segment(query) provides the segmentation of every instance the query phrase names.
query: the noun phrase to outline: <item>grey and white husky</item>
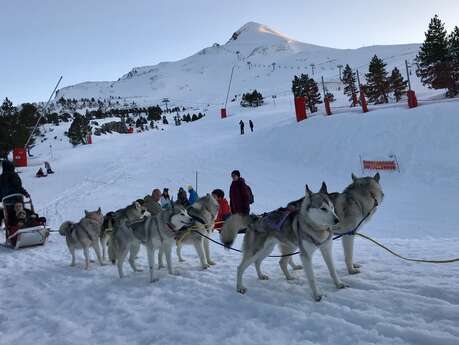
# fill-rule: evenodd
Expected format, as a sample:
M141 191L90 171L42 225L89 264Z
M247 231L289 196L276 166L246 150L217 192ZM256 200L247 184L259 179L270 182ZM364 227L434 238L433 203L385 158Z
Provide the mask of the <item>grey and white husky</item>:
M377 207L383 200L384 194L380 185L380 176L377 172L373 177L358 177L352 174L352 183L346 187L342 193L330 193L329 195L334 205L336 213L340 220L340 223L333 227L334 234L342 234L347 233L353 230L364 220L368 222L375 212ZM344 251L346 265L349 273L352 274L359 273L359 266L353 262L354 235L346 235L342 237L342 243Z
M244 271L254 262L258 278L264 280L269 278L261 270L261 263L272 251L276 243L290 247L299 247L304 268L314 299L320 302L322 295L316 285L312 263L312 256L316 249L319 248L326 263L332 278L337 288L342 288L346 286L337 276L332 255L332 226L340 222L334 211L334 206L327 193L325 182L318 193L314 193L306 186L305 196L302 200L298 210L290 208L270 212L261 216L250 216L243 242L243 258L237 269L237 291L244 294L247 290L242 281ZM221 239L227 246L231 245L237 233L233 232L233 236L223 233L226 227L223 227ZM285 257L285 269L290 257Z
M103 215L100 208L95 211L85 211L85 216L77 223L67 221L62 224L59 229L59 233L66 238L66 242L72 258L71 266L75 266L75 249L83 249L85 260L85 269L89 269L89 265L90 261L89 256L89 248L92 247L95 252L100 265L103 265L100 252L99 241L100 231L103 220Z
M139 220L143 217L149 215L148 211L141 205L139 201L136 201L126 207L113 212L108 212L105 216L101 227L100 236L100 240L102 248L102 257L104 261L106 260L107 246L111 235L113 231L113 226L115 218L124 219L129 223L134 221Z
M121 220L115 220L115 227L109 243L109 255L112 262L116 261L120 278L124 277L123 268L123 263L130 249L138 243L142 243L146 245L150 272L150 281L152 282L158 279L155 274L154 263L154 251L157 249L164 251L169 273L173 274L171 259L171 249L175 242L179 232L182 228L192 224L193 220L184 209L174 208L163 210L155 216L146 217L142 220L129 224L125 219ZM132 249L129 261L134 271L138 271L134 264L135 256L132 256Z
M206 269L211 265L215 265L215 262L211 260L210 253L209 240L199 234L203 234L208 237L210 236L213 229L219 206L217 202L212 195L208 194L205 196L200 198L192 205L187 208L187 212L195 221L193 225L193 231L186 231L187 228L177 240L177 247L176 252L180 262L186 261L182 258L181 251L182 244L191 244L194 246L199 257L202 269ZM162 266L162 256L160 253L159 260L159 265Z

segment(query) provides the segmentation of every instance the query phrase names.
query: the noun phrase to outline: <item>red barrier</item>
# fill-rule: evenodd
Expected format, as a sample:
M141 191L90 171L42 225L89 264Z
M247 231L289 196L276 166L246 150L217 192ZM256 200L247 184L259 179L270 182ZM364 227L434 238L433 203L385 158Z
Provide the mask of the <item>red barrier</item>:
M398 170L397 162L393 160L387 161L375 161L363 160L363 167L364 169L373 170Z
M360 90L360 99L363 113L369 112L368 111L368 107L363 87L361 87Z
M24 148L14 148L13 153L13 161L16 167L26 167L28 162L27 159L27 150Z
M227 115L226 108L222 108L220 109L221 117L222 119L227 117Z
M92 135L90 134L88 134L87 139L87 144L92 144Z
M328 115L332 115L330 103L330 101L328 97L325 97L324 100L325 108L327 116Z
M407 92L408 100L408 104L409 108L412 108L417 107L418 104L416 95L414 90L408 90Z
M128 134L132 134L134 131L133 127L129 127L128 130Z
M295 109L297 122L299 122L306 119L307 118L306 107L306 97L295 97Z

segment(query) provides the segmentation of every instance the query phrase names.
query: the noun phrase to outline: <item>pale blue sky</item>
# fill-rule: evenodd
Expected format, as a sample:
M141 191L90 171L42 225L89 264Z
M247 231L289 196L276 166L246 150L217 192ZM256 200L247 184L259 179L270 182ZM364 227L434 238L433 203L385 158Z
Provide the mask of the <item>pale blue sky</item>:
M330 0L326 1L292 0L275 1L247 0L196 0L192 1L162 0L0 0L0 101L7 96L15 103L29 101L46 100L60 75L64 76L61 87L84 81L115 80L133 67L182 59L215 42L225 43L232 33L248 21L259 22L293 38L304 42L339 48L355 48L366 45L422 42L430 18L437 13L446 24L448 31L455 25L459 25L459 0Z

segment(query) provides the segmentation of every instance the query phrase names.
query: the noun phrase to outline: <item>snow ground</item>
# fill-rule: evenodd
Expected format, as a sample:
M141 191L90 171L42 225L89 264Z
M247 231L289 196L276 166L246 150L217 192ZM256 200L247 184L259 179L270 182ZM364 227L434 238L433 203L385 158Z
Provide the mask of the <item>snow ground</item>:
M146 272L132 273L126 266L127 278L120 280L114 267L93 265L89 271L83 270L83 259L80 252L76 267L69 267L70 257L63 238L52 233L47 246L14 251L0 248L0 288L0 344L256 344L457 344L459 340L459 264L435 265L407 263L389 255L362 239L356 241L356 261L363 264L362 273L352 277L346 273L341 247L337 242L334 250L338 273L351 288L336 291L319 254L315 258L315 269L319 286L328 296L320 303L313 302L304 274L295 271L296 281L286 282L275 259L267 259L262 266L271 280L259 282L252 267L244 275L248 293L243 296L235 292L235 273L241 256L214 246L210 249L217 265L205 271L199 269L198 258L191 246L185 249L186 263L174 262L178 275L170 276L163 270L158 283L149 284ZM131 135L111 135L94 138L94 144L75 148L60 138L65 130L64 126L56 127L46 142L35 150L36 158L31 167L22 170L21 176L37 207L55 229L65 220L78 220L86 209L101 207L106 212L121 207L150 192L152 188L168 186L175 193L178 188L194 182L195 171L199 171L198 193L202 194L218 187L228 191L231 170L239 168L255 194L254 213L271 210L301 196L306 182L316 191L325 179L330 191L343 189L350 181L351 172L361 175L359 157L380 159L395 153L400 164L401 173L383 173L381 181L386 197L373 219L361 230L408 257L445 258L459 256L456 207L459 184L458 138L457 134L459 103L423 104L416 109L382 108L365 114L350 112L329 117L315 116L299 124L295 122L290 99L286 97L255 110L244 109L225 120L217 119L217 109L212 109L203 120L177 127ZM33 177L39 163L48 158L50 141L53 145L52 165L57 173L42 180ZM251 118L255 124L255 132L240 137L237 122ZM146 257L142 249L139 261L146 268Z

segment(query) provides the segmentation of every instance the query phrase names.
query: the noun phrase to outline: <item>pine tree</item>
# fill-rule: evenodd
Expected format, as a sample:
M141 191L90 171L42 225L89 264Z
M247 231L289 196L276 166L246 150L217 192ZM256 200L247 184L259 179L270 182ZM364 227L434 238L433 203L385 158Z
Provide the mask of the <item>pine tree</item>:
M0 108L0 115L7 116L11 115L14 111L14 107L11 101L6 97L2 104Z
M354 100L358 94L359 91L358 91L356 83L356 77L350 66L347 63L344 69L342 77L342 81L344 85L344 94L349 97L349 101L351 102L351 106L356 106L356 104L354 104Z
M316 104L322 103L321 99L321 95L319 91L318 85L315 81L315 80L311 78L308 80L307 89L307 96L306 94L308 106L311 112L312 113L317 112L318 108L317 110Z
M87 144L87 137L91 130L91 128L89 125L89 120L85 117L77 113L74 115L74 119L70 126L69 131L68 129L67 135L71 144L75 146L79 144Z
M452 97L458 94L459 82L459 27L455 25L455 27L448 37L448 56L451 66L452 76L451 85L449 93Z
M402 97L402 96L406 94L407 85L408 81L404 80L403 81L403 77L397 67L395 67L392 71L391 75L389 78L390 87L390 91L393 92L396 102L399 102Z
M438 89L447 88L449 87L451 78L450 77L451 72L448 60L448 46L447 33L441 20L440 20L436 14L431 20L429 24L428 30L425 34L425 40L416 58L418 65L417 74L421 79L422 83L430 88Z
M296 75L292 81L292 91L295 97L306 97L307 99L308 106L311 112L316 112L317 110L316 104L322 103L321 99L321 95L317 84L313 78L309 78L308 74L302 74L298 77Z
M383 60L374 55L369 65L369 72L365 75L367 83L367 92L368 98L370 102L374 102L375 104L388 103L389 84L387 76L387 72L385 69L386 65Z

